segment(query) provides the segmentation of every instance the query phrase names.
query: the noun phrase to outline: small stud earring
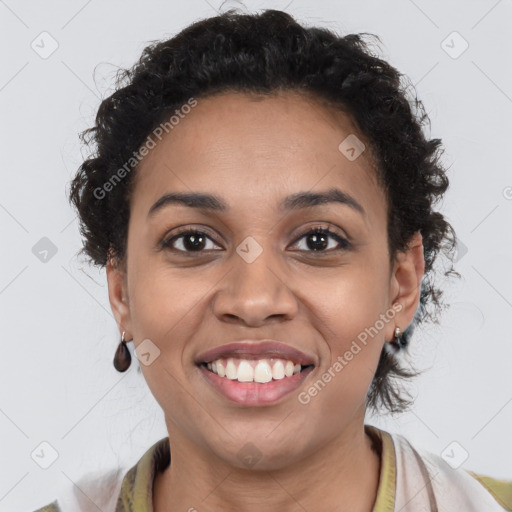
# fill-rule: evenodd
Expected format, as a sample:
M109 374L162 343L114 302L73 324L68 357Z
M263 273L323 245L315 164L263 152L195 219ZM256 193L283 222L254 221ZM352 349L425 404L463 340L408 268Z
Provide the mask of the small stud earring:
M403 338L403 332L400 327L396 327L394 331L394 335L393 340L390 341L390 344L397 350L399 350L405 346L405 341Z
M121 341L119 344L115 353L113 363L116 370L120 372L124 372L130 367L131 361L131 355L124 339L125 333L124 330L121 337Z

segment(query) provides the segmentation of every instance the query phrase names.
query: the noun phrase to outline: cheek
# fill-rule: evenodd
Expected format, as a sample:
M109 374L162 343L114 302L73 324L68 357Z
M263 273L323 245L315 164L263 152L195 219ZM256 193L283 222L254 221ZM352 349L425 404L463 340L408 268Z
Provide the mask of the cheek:
M132 281L130 282L131 314L135 332L138 338L151 336L163 343L169 344L169 341L181 339L179 335L189 322L188 317L193 317L202 299L208 291L208 278L188 270L171 269L157 262L155 262L148 266L138 265L132 273ZM138 263L134 261L134 266Z
M139 347L148 339L157 346L158 355L150 365L144 365L142 358L140 366L147 384L156 400L164 411L173 411L173 420L185 425L189 417L197 417L199 411L194 410L186 391L188 378L185 374L189 369L184 367L184 353L188 342L199 325L198 314L198 294L202 291L194 288L191 279L177 279L175 275L171 275L169 270L157 265L138 270L132 274L134 278L130 290L133 333ZM137 352L141 352L140 347Z
M357 262L352 265L340 268L337 273L330 276L320 285L314 288L314 298L316 310L322 312L322 317L327 328L325 333L333 352L342 353L349 348L352 340L357 339L360 333L375 325L381 314L385 313L388 300L388 284L385 269L380 270L372 267L364 262ZM376 338L381 338L383 334L382 327L379 322L379 336L372 336Z
M134 338L137 342L137 354L142 352L141 343L149 343L144 340L150 340L157 356L151 364L145 365L142 358L140 366L146 381L156 399L166 411L170 405L166 401L175 403L183 393L184 372L183 363L183 354L187 343L198 324L197 313L197 294L190 291L195 289L189 280L178 279L167 270L157 265L141 266L133 269L130 286L130 312Z
M318 327L327 342L329 353L318 377L321 381L317 387L324 390L323 385L330 390L326 393L325 400L338 410L345 403L347 411L359 400L363 400L375 373L385 339L385 330L394 317L386 314L388 285L386 271L365 264L339 270L337 279L332 279L326 287L317 289L316 295L317 299L316 305L317 311L321 312L321 317Z

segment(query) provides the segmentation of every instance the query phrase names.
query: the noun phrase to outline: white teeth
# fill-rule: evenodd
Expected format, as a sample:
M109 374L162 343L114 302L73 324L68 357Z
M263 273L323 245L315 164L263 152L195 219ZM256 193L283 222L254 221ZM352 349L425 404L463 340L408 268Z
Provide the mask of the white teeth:
M254 381L260 383L266 383L272 381L272 371L270 365L265 361L259 361L254 370Z
M272 369L272 376L275 380L279 380L284 378L285 377L284 366L283 362L281 360L277 360L274 365Z
M294 369L294 365L293 362L289 361L287 361L284 369L285 373L285 374L287 377L291 377L293 374Z
M236 380L237 378L237 369L235 364L234 363L233 359L229 358L227 362L226 367L226 377L231 380Z
M252 382L254 379L254 370L248 361L242 360L239 365L238 369L237 378L239 382Z
M207 363L207 368L218 376L241 382L254 382L263 384L275 380L280 380L286 377L291 377L301 372L302 366L290 360L274 359L249 360L245 359L228 358L227 360L220 359Z

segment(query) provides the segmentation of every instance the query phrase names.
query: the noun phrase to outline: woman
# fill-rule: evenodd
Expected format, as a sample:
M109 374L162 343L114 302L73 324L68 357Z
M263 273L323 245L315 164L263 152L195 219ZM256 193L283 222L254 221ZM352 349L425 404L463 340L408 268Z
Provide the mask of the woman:
M440 456L416 450L404 437L364 424L366 410L400 413L411 403L395 380L416 376L400 366L400 357L409 345L413 328L439 311L441 294L432 277L437 256L453 260L454 230L435 206L449 185L439 159L440 139L427 140L421 128L427 117L420 101L409 102L398 71L371 53L361 34L340 37L324 29L303 27L282 11L269 10L257 15L226 14L194 23L172 39L148 46L137 64L121 76L117 91L101 103L94 128L85 132L96 145L96 153L82 164L69 194L80 216L85 252L94 264L106 267L110 302L122 337L113 362L118 371L126 371L132 358L125 343L132 341L143 375L164 412L169 436L154 444L126 475L116 473L80 489L74 507L60 499L40 510L192 511L283 510L374 512L437 510L492 511L512 510L512 484L453 467Z

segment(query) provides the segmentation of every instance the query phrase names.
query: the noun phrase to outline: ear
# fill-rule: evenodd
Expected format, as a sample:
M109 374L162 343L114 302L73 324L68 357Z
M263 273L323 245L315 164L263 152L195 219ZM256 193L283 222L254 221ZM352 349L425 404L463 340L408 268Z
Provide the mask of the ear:
M132 331L127 284L125 265L118 264L116 259L109 257L106 266L106 271L110 304L120 332L126 331L125 340L129 341L132 337Z
M416 232L409 243L406 250L398 252L396 258L391 275L390 292L390 305L395 304L400 304L401 308L395 315L395 327L400 327L403 331L411 322L418 307L421 289L421 282L425 271L424 250L421 233ZM392 333L387 339L390 340L394 337Z

